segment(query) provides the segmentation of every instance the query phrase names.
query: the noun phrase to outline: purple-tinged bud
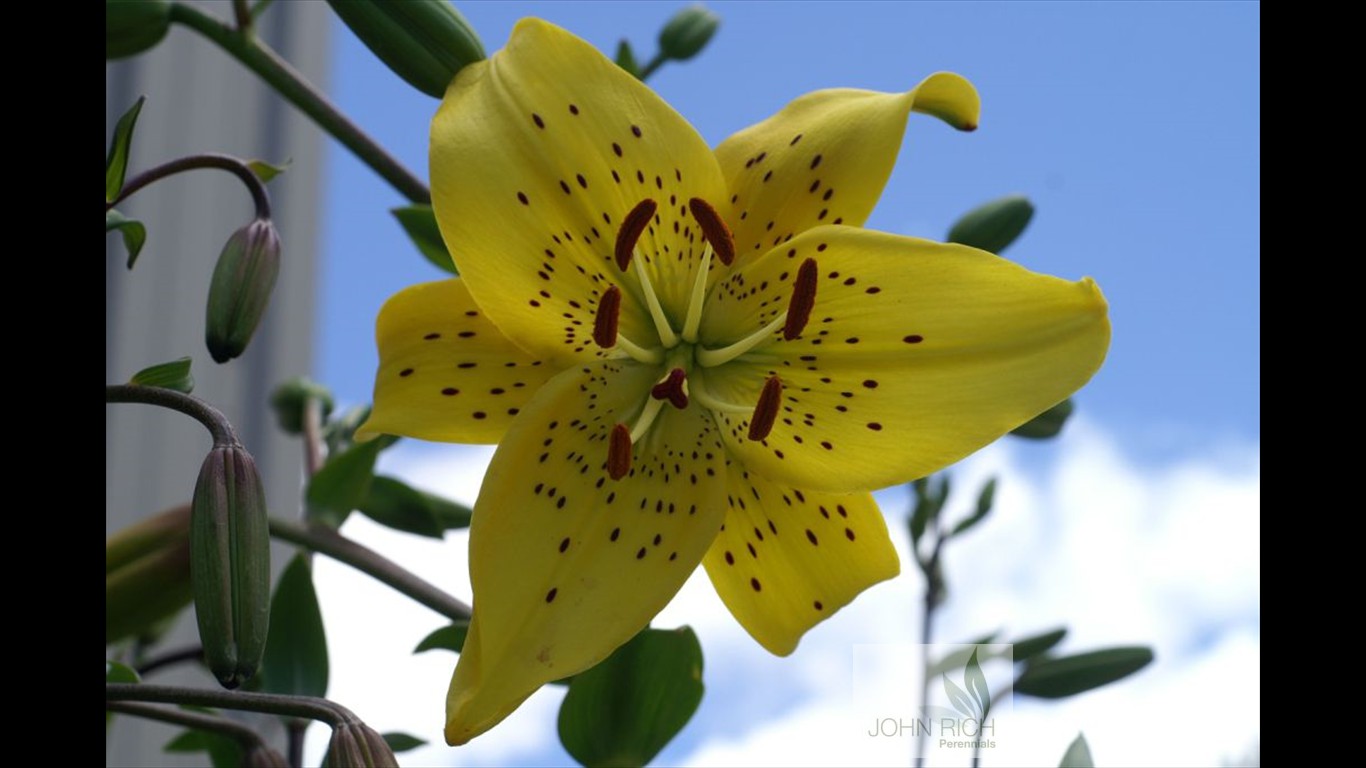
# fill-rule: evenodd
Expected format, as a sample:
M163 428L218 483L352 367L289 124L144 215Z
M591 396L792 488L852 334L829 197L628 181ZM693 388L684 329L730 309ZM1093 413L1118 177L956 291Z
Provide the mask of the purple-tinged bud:
M335 727L326 755L326 764L331 768L397 768L398 763L392 750L380 735L363 723L358 721L341 724Z
M272 220L258 218L233 234L222 251L212 276L207 304L206 342L212 358L220 364L240 355L246 348L266 309L278 275L281 247L279 237Z

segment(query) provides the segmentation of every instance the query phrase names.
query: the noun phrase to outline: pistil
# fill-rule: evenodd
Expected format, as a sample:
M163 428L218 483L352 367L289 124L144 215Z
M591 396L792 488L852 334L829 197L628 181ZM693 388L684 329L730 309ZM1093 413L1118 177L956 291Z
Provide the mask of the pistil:
M686 373L683 368L676 367L671 370L664 380L656 384L651 390L652 397L657 400L668 400L675 408L684 409L688 404L688 396L684 389L684 385L686 381Z

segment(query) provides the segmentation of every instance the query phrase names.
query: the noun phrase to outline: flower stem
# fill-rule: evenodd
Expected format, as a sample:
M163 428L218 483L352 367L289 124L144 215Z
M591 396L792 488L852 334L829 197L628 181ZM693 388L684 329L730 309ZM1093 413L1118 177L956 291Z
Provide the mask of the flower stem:
M128 182L113 201L106 203L107 211L150 184L181 172L200 169L220 169L234 174L251 191L257 219L269 219L271 215L269 197L262 182L243 160L230 156L216 153L203 153L173 160L144 172Z
M262 742L259 734L239 722L223 717L176 709L170 709L133 701L106 701L106 710L188 727L223 734L233 739L246 748L254 747Z
M660 51L640 70L639 78L643 83L668 60L663 51Z
M216 446L240 445L240 441L232 425L221 412L204 401L191 395L164 388L125 384L123 385L106 385L106 403L140 403L158 406L178 411L196 419L208 429Z
M922 662L921 689L919 693L920 713L928 706L930 678L930 668L929 647L933 638L933 618L940 603L944 587L939 564L945 537L937 522L935 528L935 543L928 558L921 559L919 553L915 555L926 580L923 607L921 632ZM913 765L919 768L925 765L926 736L925 729L919 729L915 741L915 760Z
M289 717L300 717L324 722L333 727L361 721L353 713L340 705L322 698L212 689L202 689L140 683L106 683L106 703L134 701L210 707L263 713Z
M325 555L353 567L454 621L468 621L471 615L471 608L461 601L370 549L341 535L332 529L316 525L305 525L272 517L269 524L272 536Z
M172 3L171 20L191 28L210 40L259 76L282 96L300 109L413 203L430 203L430 193L427 186L344 115L315 87L287 62L254 35L243 34L194 7L180 3Z
M150 673L167 666L189 661L203 661L203 646L194 645L151 658L138 666L137 670L139 677L145 677Z

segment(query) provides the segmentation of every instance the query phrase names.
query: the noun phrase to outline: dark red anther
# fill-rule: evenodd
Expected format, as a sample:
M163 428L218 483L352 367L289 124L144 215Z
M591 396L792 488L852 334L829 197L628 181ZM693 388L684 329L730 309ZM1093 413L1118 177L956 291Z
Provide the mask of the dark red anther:
M615 246L615 259L618 266L622 271L628 270L636 244L652 220L657 210L657 203L653 200L647 198L638 203L625 217L618 231Z
M782 387L780 379L776 376L770 376L765 382L758 401L751 417L748 433L748 438L753 441L760 441L766 438L772 430L778 415L781 401Z
M651 391L652 397L659 400L667 400L675 407L679 409L685 409L688 403L688 398L683 388L686 375L682 368L674 368L663 381L654 386Z
M809 320L815 300L818 276L817 264L814 259L808 258L801 265L795 280L783 330L784 340L792 340L799 337Z
M718 258L727 266L731 265L735 258L735 247L732 233L718 213L711 205L701 198L691 198L689 202L689 210L701 228L704 238L712 247Z
M605 291L599 300L594 322L593 339L601 348L610 349L616 345L619 323L622 293L618 287L612 286Z
M632 447L630 431L624 424L617 423L613 428L610 434L607 461L607 467L609 475L613 480L619 480L630 472L632 458Z

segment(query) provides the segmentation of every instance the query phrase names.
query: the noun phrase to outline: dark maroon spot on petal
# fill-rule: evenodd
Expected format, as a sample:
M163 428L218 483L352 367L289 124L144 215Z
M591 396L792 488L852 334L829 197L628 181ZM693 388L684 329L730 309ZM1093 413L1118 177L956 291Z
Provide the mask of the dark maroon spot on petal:
M671 552L671 553L668 559L671 562L677 559L677 552Z
M818 545L818 541L816 536L810 529L806 529L805 534L809 541L813 545Z
M472 362L462 362L456 366L461 369L470 369L476 367L478 363Z
M414 372L414 368L407 368L400 371L399 374L400 377L408 377Z
M613 150L617 157L623 157L623 151L619 144L613 142L612 145Z
M662 539L662 534L656 534L653 539L653 545L657 546L661 543Z
M638 138L642 137L642 131L639 126L633 125L631 127L631 131L634 136Z
M556 503L557 509L563 509L567 501L567 497L561 496Z
M750 583L753 590L757 592L761 591L761 584L757 578L751 578Z
M533 113L532 118L537 127L541 129L545 129L545 124L541 117L537 114Z
M567 183L560 179L559 184L562 190L566 194L570 194L571 190Z
M636 559L642 559L646 556L647 552L646 548L642 547L638 551L636 555Z
M784 339L791 341L799 336L809 320L815 301L818 272L815 260L808 258L802 264L793 285L793 290L783 331Z
M481 411L476 411L471 415L477 420L482 420L486 418L487 414Z
M620 532L620 527L614 528L610 535L610 541L615 542L619 538Z
M423 340L435 340L441 337L441 333L432 332L434 333L429 333L423 336Z
M873 287L869 287L865 292L870 295L879 293L881 289L875 286Z
M813 607L818 611L823 611L823 605L821 601L818 600L813 602Z
M559 546L559 552L564 553L568 548L570 544L570 538L564 538Z
M453 396L458 394L460 390L450 387L441 389L441 394L445 396Z
M919 343L923 341L923 336L914 334L903 337L903 342L910 344L915 344Z
M570 104L569 109L570 113L574 115L579 115L579 109L575 104Z
M879 382L870 379L862 381L862 385L866 388L872 389L877 388Z
M529 201L525 193L518 191L517 196L518 200L524 205L529 205Z
M875 422L871 422L866 425L869 430L876 431L881 431L883 427L880 423Z
M578 183L582 188L586 189L589 186L585 178L582 174L576 174L576 179Z
M832 197L834 190L833 188L828 188L824 194L822 198L824 201L828 201Z
M855 534L851 528L846 528L845 531L846 538L851 541L855 541Z
M794 146L802 138L803 134L797 134L790 142L789 146Z
M702 230L704 239L711 246L722 263L728 266L732 264L735 258L735 248L733 234L722 218L710 204L700 198L691 198L688 204L690 211Z
M819 179L816 179L809 188L809 193L815 193L819 187L821 183Z
M726 551L724 554L725 559L728 565L734 565L734 559L733 555L730 551Z

